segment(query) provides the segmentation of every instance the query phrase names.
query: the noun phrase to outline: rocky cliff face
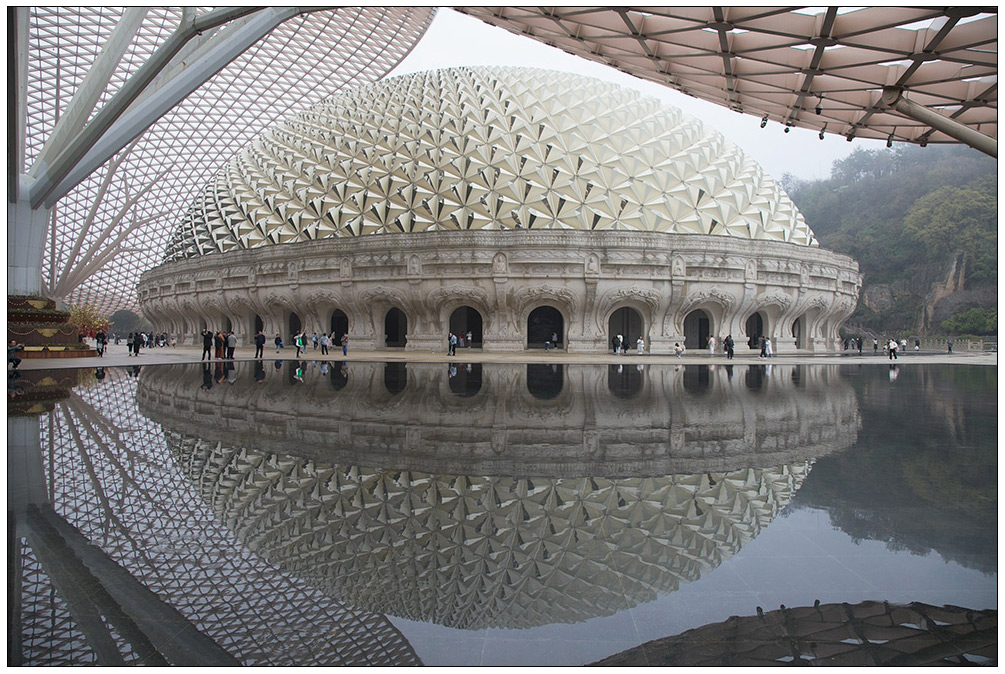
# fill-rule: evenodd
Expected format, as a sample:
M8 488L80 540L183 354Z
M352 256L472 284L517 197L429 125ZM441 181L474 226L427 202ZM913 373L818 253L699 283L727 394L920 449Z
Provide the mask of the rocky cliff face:
M997 302L997 287L992 284L972 284L968 277L967 258L964 252L959 251L946 267L929 270L910 279L888 284L868 284L867 278L862 293L862 303L872 311L879 314L890 314L905 306L916 307L916 316L912 329L920 335L941 332L940 323L956 314L964 312L973 307L994 306Z

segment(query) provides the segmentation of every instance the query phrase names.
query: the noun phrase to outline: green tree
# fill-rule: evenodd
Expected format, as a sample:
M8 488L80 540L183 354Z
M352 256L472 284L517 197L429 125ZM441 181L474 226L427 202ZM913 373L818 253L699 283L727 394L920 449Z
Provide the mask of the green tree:
M963 187L943 187L920 199L910 210L905 219L905 233L923 243L928 261L941 263L957 251L965 252L969 264L968 277L971 281L993 283L997 281L997 187L995 177L987 176Z
M965 312L957 314L941 323L943 330L953 334L962 334L978 336L997 334L997 309L992 308L974 307Z
M117 310L110 318L116 332L122 333L135 332L139 327L142 320L140 316L133 312L128 310Z

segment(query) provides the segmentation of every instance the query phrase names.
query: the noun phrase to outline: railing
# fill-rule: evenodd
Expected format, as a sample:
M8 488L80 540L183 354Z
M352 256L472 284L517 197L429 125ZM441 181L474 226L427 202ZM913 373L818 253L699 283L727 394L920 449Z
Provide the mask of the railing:
M940 338L926 338L921 340L921 350L926 351L935 351L948 352L948 342L953 341L953 352L997 352L997 336L990 337L958 339ZM913 341L909 341L909 350L913 350Z

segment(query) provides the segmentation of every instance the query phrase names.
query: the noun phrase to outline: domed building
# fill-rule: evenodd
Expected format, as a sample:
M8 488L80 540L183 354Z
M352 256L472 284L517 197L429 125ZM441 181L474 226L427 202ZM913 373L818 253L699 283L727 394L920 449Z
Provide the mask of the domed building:
M448 332L470 334L471 345L495 351L517 351L550 343L573 352L602 352L619 333L632 348L639 336L653 353L669 353L676 341L695 349L730 333L738 345L771 336L777 351L837 349L839 327L855 308L862 278L853 259L821 249L799 212L775 182L731 143L680 111L626 88L585 77L537 69L484 67L450 69L393 78L329 98L253 141L205 189L174 232L162 264L144 274L139 287L140 304L157 329L195 340L203 327L232 329L248 342L257 330L289 336L299 330L347 332L355 348L444 351Z

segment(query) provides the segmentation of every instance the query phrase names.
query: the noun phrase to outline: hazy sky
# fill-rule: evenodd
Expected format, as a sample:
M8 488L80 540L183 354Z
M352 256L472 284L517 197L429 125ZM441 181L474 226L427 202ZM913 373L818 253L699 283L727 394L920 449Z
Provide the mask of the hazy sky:
M737 113L726 108L682 94L668 87L638 79L601 64L593 63L530 39L487 24L477 19L446 9L440 9L422 40L391 75L396 75L453 66L496 65L533 66L588 75L627 86L679 108L719 131L756 161L777 180L787 171L800 179L828 178L832 162L847 155L857 147L869 149L885 148L885 141L857 139L848 143L844 137L827 134L822 142L815 131L793 128L787 135L780 124L771 122L761 130L759 117Z

